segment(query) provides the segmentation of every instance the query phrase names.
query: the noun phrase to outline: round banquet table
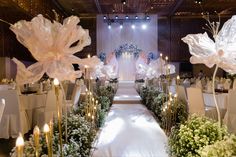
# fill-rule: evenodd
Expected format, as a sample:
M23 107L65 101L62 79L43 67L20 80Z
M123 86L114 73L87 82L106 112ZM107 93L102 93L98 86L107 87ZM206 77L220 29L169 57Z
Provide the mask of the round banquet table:
M21 109L26 110L27 115L29 119L29 122L32 128L33 121L33 119L32 116L33 118L34 109L40 108L44 108L46 106L46 102L47 94L45 93L43 94L36 94L20 95L19 97L21 105Z

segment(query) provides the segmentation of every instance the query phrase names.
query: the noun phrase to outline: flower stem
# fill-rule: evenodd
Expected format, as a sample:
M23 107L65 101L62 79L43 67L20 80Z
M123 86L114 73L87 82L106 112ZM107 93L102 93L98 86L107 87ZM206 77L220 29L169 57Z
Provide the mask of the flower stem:
M221 127L221 121L220 110L216 99L215 88L215 79L217 71L219 67L217 63L215 69L213 76L213 82L212 80L213 84L213 87L212 85L213 90L213 94L214 102L216 107L218 120L219 130ZM221 139L221 134L220 137ZM220 131L219 132L220 134Z

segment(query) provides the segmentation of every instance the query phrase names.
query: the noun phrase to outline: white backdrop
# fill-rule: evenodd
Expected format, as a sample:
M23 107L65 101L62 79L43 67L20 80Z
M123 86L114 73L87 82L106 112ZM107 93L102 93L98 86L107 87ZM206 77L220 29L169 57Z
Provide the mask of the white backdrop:
M108 24L103 22L103 16L105 15L98 15L97 18L97 53L98 55L102 52L106 53L107 55L112 52L116 49L121 45L126 44L133 44L138 46L138 48L144 50L142 51L148 54L150 52L157 53L158 47L158 31L157 15L149 15L150 17L150 21L145 23L147 27L146 29L142 29L142 25L145 24L140 22L138 23L134 23L135 25L135 29L131 29L132 23L123 23L123 28L121 29L119 23L112 23L111 25L111 29L108 29ZM121 64L127 63L129 61L123 61L124 57L120 57L118 60L119 66L119 79L124 80L132 80L134 79L135 69L135 65L133 59L128 59L131 61L129 65L131 66L125 66L126 70ZM119 14L118 17L124 19L125 15ZM115 18L116 13L115 15L109 15L110 18ZM134 15L127 15L131 18L133 18L136 16ZM145 16L143 15L138 15L138 16L143 18ZM127 72L128 71L130 72L128 77L127 75L126 77Z

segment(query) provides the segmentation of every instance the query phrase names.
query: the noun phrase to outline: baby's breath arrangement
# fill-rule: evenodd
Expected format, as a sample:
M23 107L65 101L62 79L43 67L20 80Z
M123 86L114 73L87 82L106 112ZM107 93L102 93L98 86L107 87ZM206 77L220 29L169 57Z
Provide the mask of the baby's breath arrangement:
M230 135L232 136L225 136L223 140L219 141L216 141L214 144L206 146L203 149L199 150L199 153L201 157L231 157L236 155L236 139L235 135Z
M218 127L218 123L212 120L205 117L202 117L194 115L189 117L189 118L185 123L181 124L179 128L176 128L172 130L169 140L170 152L170 154L175 156L178 157L200 157L199 150L203 149L205 146L214 144L217 141L222 140L219 135L221 134L222 136L223 137L228 135L225 127L223 127L219 129Z

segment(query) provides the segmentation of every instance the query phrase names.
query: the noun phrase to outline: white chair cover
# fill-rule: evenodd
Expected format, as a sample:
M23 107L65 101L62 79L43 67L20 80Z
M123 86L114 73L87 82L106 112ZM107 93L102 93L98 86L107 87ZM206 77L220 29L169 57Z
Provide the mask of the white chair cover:
M75 85L72 96L71 100L67 100L65 101L66 107L70 109L72 106L75 108L79 107L78 106L78 104L82 88L84 88L82 87L86 85Z
M4 138L7 139L11 137L14 138L18 136L20 131L23 134L27 133L30 129L30 126L28 118L26 113L24 109L23 111L20 106L25 105L20 103L16 90L7 90L3 91L0 91L0 99L5 99L6 104L3 112L2 119L0 123L0 138Z
M189 114L197 114L202 116L206 116L215 119L217 119L217 115L216 108L212 107L205 107L203 96L201 89L197 88L189 87L191 88L187 88L188 100Z
M233 90L236 90L236 79L234 79L233 84Z
M226 114L224 118L224 123L227 125L229 132L236 134L236 104L235 106L236 98L236 90L230 90L229 92L228 99L228 103L227 110Z
M176 92L178 96L178 99L182 101L187 104L187 97L186 93L185 88L184 86L176 86Z
M231 85L231 80L230 79L226 79L223 85L225 87L223 88L229 90Z
M5 106L5 99L1 99L0 106L0 123L2 118L2 117Z
M201 89L202 89L202 84L201 80L196 80L196 86L194 87Z
M57 109L56 98L55 91L53 90L49 90L47 94L46 103L45 107L37 109L34 110L34 126L37 125L42 128L45 123L49 123L53 118L57 117ZM59 92L59 102L62 107L62 99L63 97L61 89Z

